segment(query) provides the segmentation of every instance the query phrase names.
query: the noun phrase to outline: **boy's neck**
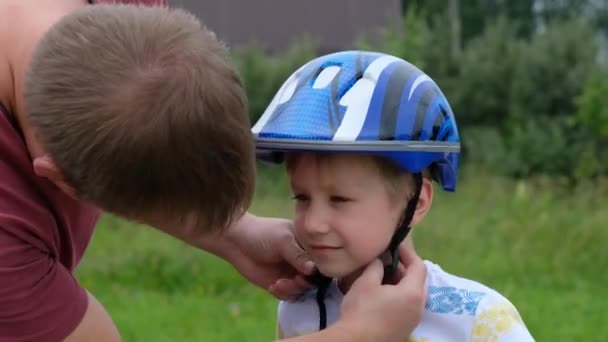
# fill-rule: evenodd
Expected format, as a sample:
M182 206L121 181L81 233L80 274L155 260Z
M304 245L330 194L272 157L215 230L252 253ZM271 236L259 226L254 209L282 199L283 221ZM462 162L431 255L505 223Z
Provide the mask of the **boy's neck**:
M363 270L363 268L361 268L341 278L337 279L337 285L341 293L345 295L350 289L355 280L358 279L361 274Z

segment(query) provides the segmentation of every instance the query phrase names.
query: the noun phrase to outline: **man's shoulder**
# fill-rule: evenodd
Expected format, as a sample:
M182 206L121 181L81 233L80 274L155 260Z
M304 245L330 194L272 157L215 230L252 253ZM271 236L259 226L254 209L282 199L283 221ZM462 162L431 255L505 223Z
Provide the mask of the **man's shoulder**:
M9 60L10 51L13 47L13 42L11 37L16 29L16 25L20 24L21 20L19 20L22 10L22 6L17 1L11 0L0 1L0 18L6 18L10 16L11 20L0 20L0 102L6 106L7 106L12 102L10 98L14 91L14 83Z
M19 95L21 91L20 87L23 82L27 62L35 46L44 32L64 14L63 7L57 4L61 2L24 0L2 0L0 4L0 18L8 17L12 20L0 20L0 100L5 106L14 107L10 110L17 111L20 105Z

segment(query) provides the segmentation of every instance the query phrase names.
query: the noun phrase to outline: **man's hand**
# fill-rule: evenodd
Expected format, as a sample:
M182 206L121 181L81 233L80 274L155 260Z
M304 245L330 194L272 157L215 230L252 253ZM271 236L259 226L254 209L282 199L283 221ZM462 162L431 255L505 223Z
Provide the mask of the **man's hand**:
M383 274L383 265L378 259L366 268L362 274L353 284L343 301L341 317L339 323L346 330L359 329L361 336L368 336L362 340L377 341L404 341L419 323L423 315L426 298L426 267L414 251L405 246L400 246L401 271L399 282L394 285L381 285Z
M251 282L269 291L278 298L285 300L292 299L311 286L304 277L312 273L314 265L310 258L302 248L297 243L293 234L293 227L290 221L282 219L259 217L248 214L242 218L229 229L227 236L235 248L225 257L241 274Z
M151 224L158 229L215 255L229 262L247 279L254 284L267 290L280 299L288 300L299 296L303 291L312 286L304 278L311 273L314 267L312 260L298 244L294 238L292 222L282 219L259 217L246 213L226 230L219 233L200 234L198 230L187 224Z

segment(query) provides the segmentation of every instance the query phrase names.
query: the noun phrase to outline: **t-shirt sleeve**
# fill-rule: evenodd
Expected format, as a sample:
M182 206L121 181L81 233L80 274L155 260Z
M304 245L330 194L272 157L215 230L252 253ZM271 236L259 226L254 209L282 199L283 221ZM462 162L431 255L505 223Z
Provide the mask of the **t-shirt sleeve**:
M0 227L0 341L60 341L69 335L78 325L82 319L87 308L88 300L86 291L80 287L73 276L64 266L42 250Z
M496 300L485 300L481 303L476 315L471 334L471 342L485 342L489 341L498 342L524 342L535 341L531 335L517 310L510 301L504 298Z

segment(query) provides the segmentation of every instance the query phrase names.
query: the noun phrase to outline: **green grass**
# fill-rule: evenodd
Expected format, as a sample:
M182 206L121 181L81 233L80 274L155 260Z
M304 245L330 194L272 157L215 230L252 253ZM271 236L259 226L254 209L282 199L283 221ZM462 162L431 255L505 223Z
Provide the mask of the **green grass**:
M516 182L477 173L465 172L457 193L442 193L437 187L434 207L426 220L416 228L414 235L416 247L420 255L441 265L446 271L480 281L504 294L516 305L533 335L539 341L608 341L608 289L608 252L605 245L608 241L608 211L604 210L608 197L608 184L599 182L570 189L558 185L555 181L541 179ZM270 341L274 336L275 300L263 292L249 285L225 262L174 240L161 233L106 216L100 223L87 254L77 273L77 278L105 305L117 324L125 341ZM252 210L256 214L289 217L291 210L285 183L277 171L261 168L258 190Z

